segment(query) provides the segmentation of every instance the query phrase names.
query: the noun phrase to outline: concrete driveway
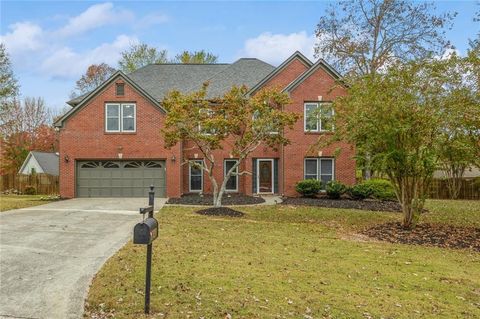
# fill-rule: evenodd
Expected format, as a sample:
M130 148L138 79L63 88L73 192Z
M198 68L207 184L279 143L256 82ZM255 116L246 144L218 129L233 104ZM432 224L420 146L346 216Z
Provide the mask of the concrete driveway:
M142 219L137 209L147 204L147 199L139 198L97 198L95 199L76 199L61 201L39 206L0 213L0 318L82 318L84 300L91 280L102 264L131 238L134 224ZM156 199L156 208L160 208L166 200Z

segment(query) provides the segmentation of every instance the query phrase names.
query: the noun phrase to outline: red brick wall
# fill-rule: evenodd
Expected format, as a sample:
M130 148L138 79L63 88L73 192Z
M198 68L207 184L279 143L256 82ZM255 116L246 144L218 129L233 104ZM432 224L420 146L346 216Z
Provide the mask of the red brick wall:
M167 197L176 197L189 192L188 165L180 166L185 160L204 157L200 152L190 149L192 146L188 141L169 150L165 149L160 130L164 122L164 114L131 87L125 84L125 97L115 97L115 85L112 84L79 111L66 121L60 132L60 181L61 197L75 197L75 161L85 159L116 159L118 155L118 148L122 147L123 159L165 159L167 167ZM290 139L291 144L277 151L261 146L250 155L241 166L240 171L246 170L252 173L252 158L279 158L279 192L289 196L298 196L294 188L296 182L303 179L304 165L304 158L308 156L318 157L318 151L324 157L333 157L336 149L341 147L342 151L335 161L335 179L350 185L355 182L355 163L353 159L354 148L345 143L338 143L322 149L311 148L324 133L304 133L303 115L304 101L316 101L320 95L325 102L347 93L345 89L338 87L331 91L335 83L331 76L321 69L319 69L290 93L292 103L286 107L287 111L297 112L300 117L293 130L286 131L286 137ZM106 101L113 102L137 102L137 133L104 133L105 117L104 105ZM289 84L308 68L298 60L294 60L265 85L283 87ZM218 165L215 170L215 176L220 184L223 179L223 160L231 157L228 148L214 152ZM239 193L252 194L252 175L244 175L239 178ZM205 174L203 189L204 194L211 192L211 183ZM69 157L70 161L65 163L65 156ZM172 156L177 157L175 162L171 161ZM181 148L189 150L181 153Z
M160 130L164 122L165 115L156 107L130 86L125 83L125 94L122 98L115 95L115 85L112 84L99 94L91 101L74 115L67 119L59 133L60 151L60 192L62 197L69 198L75 197L75 168L77 160L88 159L118 159L119 148L122 148L123 159L166 159L166 166L167 196L176 197L180 195L181 191L179 160L172 162L171 160L173 155L180 160L181 153L179 145L170 150L165 149ZM105 133L105 104L107 102L136 102L136 133ZM67 155L69 159L68 163L64 160Z

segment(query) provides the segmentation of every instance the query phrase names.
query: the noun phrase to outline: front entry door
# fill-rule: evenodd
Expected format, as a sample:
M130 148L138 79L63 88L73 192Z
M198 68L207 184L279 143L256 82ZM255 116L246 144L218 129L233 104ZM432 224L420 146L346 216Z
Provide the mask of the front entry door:
M258 160L258 183L259 187L258 192L261 193L273 193L273 161L269 159L270 160Z

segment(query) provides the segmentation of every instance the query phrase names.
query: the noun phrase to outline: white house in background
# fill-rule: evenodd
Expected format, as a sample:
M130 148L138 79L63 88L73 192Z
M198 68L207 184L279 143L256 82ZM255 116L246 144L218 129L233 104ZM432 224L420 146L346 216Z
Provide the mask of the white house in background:
M55 176L59 175L59 153L47 152L31 151L28 155L21 167L19 171L20 174L30 175L33 171L40 174L47 174Z
M475 178L480 177L480 168L478 167L472 166L468 168L467 168L464 173L462 177L462 178L467 179L471 179ZM444 171L440 170L438 170L434 172L434 176L432 177L440 179L445 178L445 174Z

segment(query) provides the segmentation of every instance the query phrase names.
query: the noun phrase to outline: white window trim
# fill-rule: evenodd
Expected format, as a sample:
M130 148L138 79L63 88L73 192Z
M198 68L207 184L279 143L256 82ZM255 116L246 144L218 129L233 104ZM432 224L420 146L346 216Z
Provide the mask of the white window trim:
M136 121L137 117L136 108L136 103L106 103L104 108L105 112L105 132L110 133L116 133L120 132L131 133L136 133ZM134 118L133 116L134 124L134 130L123 130L123 106L126 105L133 105L134 111ZM118 122L119 120L118 130L109 130L108 127L108 114L107 110L109 106L117 106L119 110L118 114ZM114 117L109 117L112 118Z
M317 164L316 165L317 170L316 175L316 179L320 181L321 181L321 160L331 160L332 162L332 180L335 180L335 164L335 158L331 157L306 157L308 158L304 158L304 173L303 177L305 180L306 172L306 161L309 160L316 160ZM308 175L312 175L314 174L310 174Z
M122 109L121 116L121 126L122 132L133 133L137 132L136 131L136 117L137 119L136 112L136 104L134 103L122 103L121 106L121 111ZM128 105L132 105L134 109L134 115L133 119L134 125L133 124L134 129L132 130L124 130L123 127L123 107Z
M256 189L256 193L259 194L274 194L274 183L275 179L274 172L274 159L257 159L257 165L256 169L257 173L256 180L257 178ZM272 191L270 192L260 192L259 178L260 176L259 172L260 162L262 161L269 161L272 163L271 168L272 172L271 177L271 187Z
M332 124L332 130L327 130L323 129L322 125L322 121L321 118L317 118L317 129L313 130L311 130L307 129L307 106L315 105L317 109L319 109L321 104L326 104L331 105L334 103L330 102L305 102L304 105L304 132L313 132L317 133L332 132L336 129L333 123ZM332 106L332 118L335 114L335 112Z
M235 189L229 189L225 188L225 191L228 192L238 192L239 177L238 174L238 167L237 165L236 170L234 173L237 175L235 175L236 179L236 185ZM226 166L226 162L233 162L238 163L238 159L224 159L224 179L227 173Z
M203 160L190 160L190 162L198 162L202 163L201 174L200 173L201 181L201 189L199 190L192 190L191 187L191 171L192 167L193 166L189 165L189 177L188 181L189 185L189 192L194 193L202 193L203 191L203 181L204 183L203 176Z
M313 159L316 163L316 169L315 178L317 181L319 176L318 167L318 158L304 158L304 170L303 179L306 179L307 172L306 171L306 161L308 160L312 161ZM314 175L312 174L307 174L310 175Z
M121 130L121 104L117 103L106 103L105 106L105 132L120 132ZM118 118L117 116L118 124L118 129L116 130L109 130L108 127L108 118L109 120L108 113L108 107L110 106L116 106L118 109ZM113 118L115 117L111 117L109 118Z

